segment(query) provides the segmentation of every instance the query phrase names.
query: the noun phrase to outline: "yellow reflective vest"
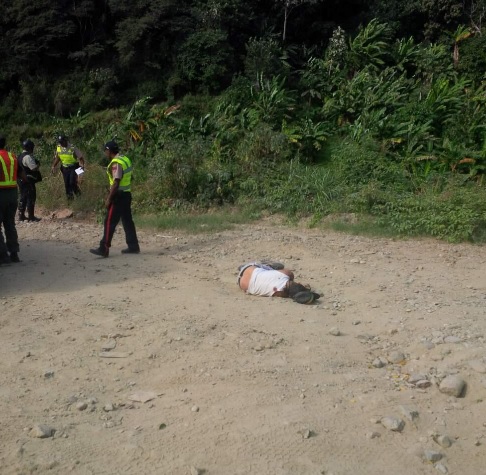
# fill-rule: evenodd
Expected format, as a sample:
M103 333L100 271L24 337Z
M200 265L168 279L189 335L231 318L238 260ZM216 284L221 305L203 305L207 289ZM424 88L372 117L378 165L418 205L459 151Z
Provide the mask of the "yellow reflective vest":
M132 164L129 158L125 156L117 155L111 161L107 168L107 172L110 185L111 186L113 185L114 181L112 173L112 167L114 163L120 164L123 171L123 175L119 184L118 191L131 192L131 186Z
M18 165L16 157L11 153L4 150L0 150L0 189L13 188L17 188L17 181Z
M70 166L75 165L78 161L74 151L74 147L73 146L63 147L59 145L58 144L56 151L63 166Z

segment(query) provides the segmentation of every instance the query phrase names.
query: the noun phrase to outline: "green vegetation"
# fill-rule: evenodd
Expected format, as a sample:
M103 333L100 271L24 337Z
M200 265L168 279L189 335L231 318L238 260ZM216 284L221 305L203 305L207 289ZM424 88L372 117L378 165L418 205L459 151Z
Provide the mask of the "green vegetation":
M306 218L311 226L335 226L355 232L389 233L400 236L428 235L452 241L484 241L486 234L486 194L483 181L486 164L486 53L481 22L486 16L485 0L461 2L452 0L399 2L395 0L358 3L359 17L346 16L348 3L328 0L245 2L239 0L157 1L133 0L98 2L83 0L75 11L64 10L64 28L53 20L60 14L50 1L44 8L51 15L35 19L36 26L42 22L49 33L34 46L23 19L4 41L19 53L14 59L10 54L0 75L0 92L4 97L0 113L10 144L27 137L34 139L46 174L55 147L54 136L62 130L86 155L89 165L83 185L83 196L74 203L75 209L101 214L106 179L101 144L114 137L134 163L134 208L140 222L159 228L190 226L192 231L213 229L263 214L281 213L291 220ZM47 177L39 187L41 205L51 209L64 200L60 177ZM5 16L19 19L23 0L16 0ZM59 58L67 59L72 69L58 67ZM329 7L335 7L334 16L326 24ZM46 74L50 69L61 71L58 76ZM35 13L24 5L24 16ZM82 41L74 40L74 33L81 33ZM54 43L52 38L65 39L64 43ZM36 63L36 75L29 67Z

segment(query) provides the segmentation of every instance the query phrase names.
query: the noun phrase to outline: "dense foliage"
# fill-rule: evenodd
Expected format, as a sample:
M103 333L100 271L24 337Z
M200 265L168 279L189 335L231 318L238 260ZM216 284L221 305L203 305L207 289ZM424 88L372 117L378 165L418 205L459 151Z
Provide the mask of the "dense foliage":
M330 0L177 0L88 0L27 3L23 0L12 0L2 19L1 47L5 60L0 75L0 117L12 142L28 136L35 139L40 153L51 157L55 134L62 130L84 149L91 162L99 160L101 142L115 137L134 160L138 179L136 204L142 210L162 210L236 203L259 210L314 216L314 222L331 213L358 213L371 217L377 224L404 234L428 234L455 240L482 238L486 222L486 198L481 182L486 165L486 53L484 37L485 1L425 0L398 1Z

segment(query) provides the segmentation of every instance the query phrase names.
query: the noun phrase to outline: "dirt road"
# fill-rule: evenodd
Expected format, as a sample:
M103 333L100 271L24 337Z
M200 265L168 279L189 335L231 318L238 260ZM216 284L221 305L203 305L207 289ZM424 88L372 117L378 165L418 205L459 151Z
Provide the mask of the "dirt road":
M206 474L210 475L263 474L387 474L404 475L445 473L463 475L485 473L486 459L486 317L486 248L423 240L399 242L342 235L318 230L284 228L274 223L255 224L212 235L185 236L177 232L141 232L141 255L122 255L123 234L116 233L110 259L95 258L87 250L99 242L100 225L44 220L37 224L19 224L22 263L0 267L0 414L0 465L2 474ZM246 261L265 258L278 259L294 270L298 279L324 294L319 304L304 307L289 300L245 296L235 285L237 266ZM439 384L450 374L460 376L467 385L459 398L440 391Z

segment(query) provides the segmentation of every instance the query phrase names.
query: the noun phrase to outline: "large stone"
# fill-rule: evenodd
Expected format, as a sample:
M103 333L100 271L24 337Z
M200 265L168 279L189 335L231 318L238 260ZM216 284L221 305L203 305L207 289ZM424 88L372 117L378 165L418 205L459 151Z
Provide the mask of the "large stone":
M397 432L401 432L405 426L405 423L401 418L391 417L388 416L381 419L381 424L387 429Z
M56 219L60 219L60 220L72 218L74 214L72 210L66 208L55 212L54 216Z
M397 364L401 363L405 360L405 356L402 352L398 351L392 351L388 356L388 361L393 364Z
M46 425L41 424L37 424L39 425L35 425L30 431L29 434L31 437L38 438L48 438L53 436L55 431L54 429Z
M456 375L450 375L443 379L439 387L439 391L445 394L456 397L460 397L465 389L466 384L464 380L460 376Z

